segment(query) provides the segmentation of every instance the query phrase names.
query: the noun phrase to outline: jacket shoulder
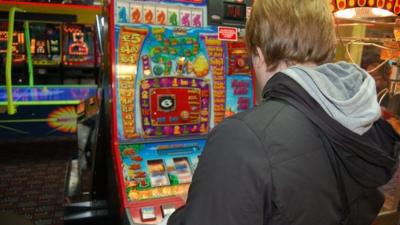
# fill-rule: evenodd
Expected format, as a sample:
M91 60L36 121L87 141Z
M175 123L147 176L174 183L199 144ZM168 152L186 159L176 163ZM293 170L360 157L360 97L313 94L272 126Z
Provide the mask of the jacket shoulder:
M299 111L293 110L292 106L285 102L276 100L269 100L257 106L251 110L237 114L230 118L243 121L255 134L260 135L259 138L264 135L262 135L269 126L277 121L283 115L287 114L300 113Z
M305 114L293 106L285 102L272 99L265 102L252 110L234 116L233 118L240 120L249 128L262 144L269 157L273 159L270 163L277 164L295 158L300 157L314 151L320 151L323 147L319 136L319 132L316 126L309 120Z

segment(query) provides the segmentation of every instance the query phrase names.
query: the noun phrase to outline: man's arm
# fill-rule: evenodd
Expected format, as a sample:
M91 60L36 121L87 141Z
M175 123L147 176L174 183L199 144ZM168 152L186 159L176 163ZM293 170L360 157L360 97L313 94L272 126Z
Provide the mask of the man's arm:
M268 196L270 192L267 188L270 181L270 175L269 162L265 151L259 139L256 135L243 121L236 119L227 119L220 125L215 128L210 135L204 150L202 154L189 191L188 200L186 206L178 210L169 218L168 225L262 225L264 220L264 213L269 204Z

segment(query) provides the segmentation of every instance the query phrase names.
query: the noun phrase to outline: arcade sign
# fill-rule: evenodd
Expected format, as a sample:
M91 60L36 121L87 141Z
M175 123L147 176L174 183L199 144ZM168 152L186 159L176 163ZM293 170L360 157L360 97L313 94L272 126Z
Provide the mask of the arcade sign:
M400 12L400 0L331 0L331 5L333 13L334 12L350 8L365 7L371 7L384 9L389 11L399 16Z

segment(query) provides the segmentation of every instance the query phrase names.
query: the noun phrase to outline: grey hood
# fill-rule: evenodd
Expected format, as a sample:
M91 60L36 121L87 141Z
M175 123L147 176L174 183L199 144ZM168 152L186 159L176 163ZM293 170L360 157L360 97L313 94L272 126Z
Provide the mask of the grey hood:
M309 68L301 66L293 66L281 72L294 80L309 93L312 98L318 102L325 111L330 116L345 127L354 132L361 135L368 131L372 126L374 122L380 118L381 114L380 106L377 100L377 96L374 79L364 70L357 65L344 62L332 63L322 65L315 68Z

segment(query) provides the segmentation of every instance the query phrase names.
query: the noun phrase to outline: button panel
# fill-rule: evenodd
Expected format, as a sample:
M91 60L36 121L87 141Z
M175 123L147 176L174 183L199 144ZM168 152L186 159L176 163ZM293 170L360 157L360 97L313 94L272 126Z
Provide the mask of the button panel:
M152 206L148 206L150 207L144 207L140 209L141 218L144 222L156 220L157 217L156 216L155 208Z

